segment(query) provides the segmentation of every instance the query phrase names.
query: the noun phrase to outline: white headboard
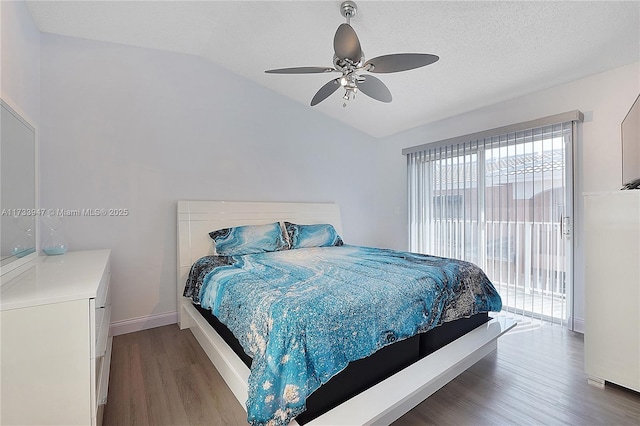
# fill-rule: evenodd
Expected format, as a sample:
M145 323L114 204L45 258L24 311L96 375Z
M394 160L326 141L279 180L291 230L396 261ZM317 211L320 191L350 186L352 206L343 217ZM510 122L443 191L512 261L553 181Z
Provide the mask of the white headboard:
M201 201L186 200L177 202L177 260L178 264L177 283L178 318L181 325L183 297L182 295L191 265L200 258L207 255L213 254L213 243L208 233L214 230L235 226L265 224L280 221L286 221L301 224L331 223L341 236L342 230L339 206L333 203L306 203L260 202L211 201Z

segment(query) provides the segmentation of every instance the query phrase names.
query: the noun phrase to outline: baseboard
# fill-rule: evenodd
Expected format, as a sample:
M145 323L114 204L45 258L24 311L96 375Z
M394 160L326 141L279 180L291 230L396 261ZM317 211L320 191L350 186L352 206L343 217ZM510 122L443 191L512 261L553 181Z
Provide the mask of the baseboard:
M585 330L584 319L580 318L577 318L573 317L575 318L570 318L569 317L568 322L570 328L573 320L573 331L584 334Z
M177 311L163 313L130 319L113 322L110 325L110 331L112 336L120 335L153 328L177 323Z

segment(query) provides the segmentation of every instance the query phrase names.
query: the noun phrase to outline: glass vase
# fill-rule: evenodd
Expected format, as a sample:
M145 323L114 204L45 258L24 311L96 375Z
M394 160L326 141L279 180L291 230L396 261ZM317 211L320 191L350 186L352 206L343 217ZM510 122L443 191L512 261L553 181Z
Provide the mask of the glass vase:
M42 247L43 252L48 255L60 255L66 253L68 249L68 245L62 228L62 223L59 217L52 215L46 215L43 219L47 233L47 235L44 240Z

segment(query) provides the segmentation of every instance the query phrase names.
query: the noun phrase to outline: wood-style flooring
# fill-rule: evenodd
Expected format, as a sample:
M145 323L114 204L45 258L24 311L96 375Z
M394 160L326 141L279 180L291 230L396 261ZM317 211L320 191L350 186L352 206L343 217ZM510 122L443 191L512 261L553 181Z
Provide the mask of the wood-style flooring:
M523 325L499 339L499 350L489 355L395 422L397 426L438 425L640 425L640 394L608 384L604 390L588 385L583 369L583 336L556 326ZM189 331L172 325L114 337L108 400L103 419L105 425L246 425L246 414Z

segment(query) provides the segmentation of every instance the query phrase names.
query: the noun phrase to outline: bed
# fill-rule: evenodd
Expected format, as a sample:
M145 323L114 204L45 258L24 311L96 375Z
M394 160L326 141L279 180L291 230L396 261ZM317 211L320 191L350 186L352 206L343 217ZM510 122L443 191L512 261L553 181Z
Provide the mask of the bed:
M505 320L493 319L478 314L439 326L409 338L402 338L370 356L353 362L307 398L307 411L290 423L327 424L387 424L398 418L467 368L497 347L496 338L514 325ZM248 399L252 404L249 413L255 412L256 369L267 370L259 356L252 374L253 385L249 377L251 358L246 356L224 324L216 324L216 318L208 314L183 295L191 266L200 258L213 254L213 245L208 234L213 230L244 225L262 225L282 221L300 224L331 223L338 234L342 233L339 208L336 204L314 203L274 203L195 201L179 201L178 206L178 315L181 329L189 327L244 409ZM338 256L338 260L331 257L326 261L325 273L335 262L339 263L354 256L374 256L373 249L346 246L333 248L310 249L320 265L326 256ZM307 255L304 248L295 252L291 251L243 256L242 263L250 264L253 271L258 263L262 269L265 261L277 257L276 269L282 261L288 262ZM375 370L374 377L364 384L352 378ZM289 422L290 418L281 413L280 422ZM280 373L265 382L270 386ZM298 403L297 385L296 392L290 395ZM253 298L249 297L242 303L250 304ZM336 389L342 392L336 401ZM406 262L403 255L396 262ZM391 343L397 336L389 336ZM208 307L213 309L215 304L211 302Z

